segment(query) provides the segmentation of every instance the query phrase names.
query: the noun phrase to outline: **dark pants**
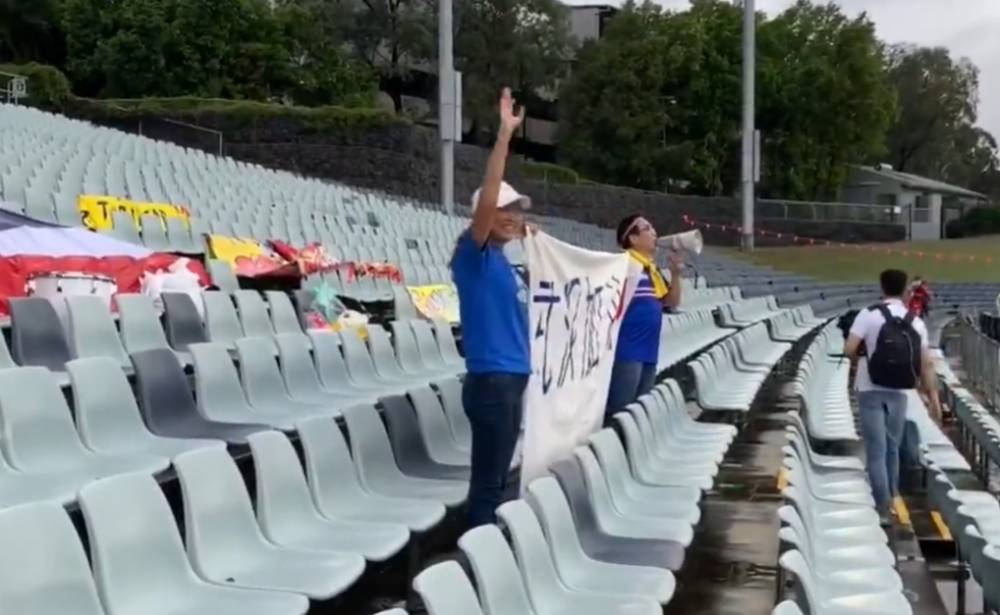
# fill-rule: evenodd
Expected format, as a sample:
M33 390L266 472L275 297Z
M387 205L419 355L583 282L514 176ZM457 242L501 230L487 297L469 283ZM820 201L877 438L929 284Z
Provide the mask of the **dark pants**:
M472 437L471 472L468 500L468 528L495 523L495 510L501 503L510 473L510 466L520 430L523 412L523 395L528 382L528 375L498 373L470 374L466 376L463 387L463 405L470 422Z
M647 363L627 361L616 361L613 366L605 415L605 424L610 425L612 415L634 402L640 397L652 390L655 384L656 372L656 365Z

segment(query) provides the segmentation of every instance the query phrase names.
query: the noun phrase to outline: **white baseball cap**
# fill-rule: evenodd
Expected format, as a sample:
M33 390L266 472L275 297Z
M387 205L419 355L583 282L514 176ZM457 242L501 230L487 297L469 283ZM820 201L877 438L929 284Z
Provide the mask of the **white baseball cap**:
M521 194L506 182L501 182L497 203L497 207L501 209L516 205L520 210L528 210L531 206L531 201L530 197ZM480 198L481 188L473 193L471 201L472 211L475 212Z

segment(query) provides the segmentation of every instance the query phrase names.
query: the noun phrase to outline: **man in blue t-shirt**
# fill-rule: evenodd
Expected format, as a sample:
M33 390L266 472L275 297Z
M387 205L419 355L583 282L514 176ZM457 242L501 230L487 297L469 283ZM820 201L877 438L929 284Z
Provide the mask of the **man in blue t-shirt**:
M494 523L496 508L502 503L523 414L523 396L531 371L527 313L520 299L520 283L502 247L512 240L522 237L525 229L522 211L530 206L530 200L502 181L510 141L524 117L523 108L516 114L509 89L505 88L500 101L500 128L487 167L482 186L472 197L473 218L469 229L459 237L451 263L453 278L459 297L467 375L463 385L463 405L472 430L471 474L468 501L468 528Z
M635 292L621 323L606 409L606 423L612 415L651 390L655 382L663 315L665 307L675 308L680 305L682 293L681 278L683 263L679 253L672 253L670 259L671 285L661 274L654 261L657 245L657 234L651 223L639 214L632 214L618 224L617 235L619 244L642 269Z

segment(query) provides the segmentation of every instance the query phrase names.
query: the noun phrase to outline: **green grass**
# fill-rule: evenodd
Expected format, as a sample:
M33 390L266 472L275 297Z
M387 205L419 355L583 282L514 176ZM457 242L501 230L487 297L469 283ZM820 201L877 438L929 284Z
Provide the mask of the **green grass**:
M923 241L889 244L868 244L860 248L852 245L845 248L811 246L772 248L761 248L748 255L731 248L719 249L724 255L750 261L756 264L833 281L853 281L868 282L876 280L879 272L887 268L900 268L914 275L920 275L929 281L966 282L1000 282L1000 236L987 236L968 239L940 241ZM992 263L985 261L986 257L992 257ZM921 259L918 255L919 251L925 253ZM886 254L887 247L894 253ZM969 256L976 258L971 262Z

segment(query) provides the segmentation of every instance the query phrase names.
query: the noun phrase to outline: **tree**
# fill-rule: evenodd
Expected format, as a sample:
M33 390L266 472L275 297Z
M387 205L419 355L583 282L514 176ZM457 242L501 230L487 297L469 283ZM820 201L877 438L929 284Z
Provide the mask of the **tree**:
M762 25L760 35L759 126L763 135L763 193L782 197L809 200L835 198L850 165L862 163L885 152L885 136L895 115L895 95L887 76L884 50L876 35L874 25L864 14L852 19L845 16L836 5L814 5L805 0L801 0L786 11Z
M402 112L402 99L405 82L414 69L421 68L435 72L432 65L436 47L436 8L433 0L360 0L352 16L348 38L361 58L379 75L381 88L392 100L397 113Z
M947 49L900 46L891 50L889 73L897 92L900 106L897 120L889 134L891 162L896 170L927 174L933 173L943 158L947 158L959 132L973 125L977 118L978 94L978 69L968 60L953 61Z
M62 39L57 27L57 0L0 0L0 62L26 63L33 61L45 63L62 63Z
M465 0L455 3L457 28L455 43L456 68L463 72L463 114L472 120L474 137L491 135L496 126L495 106L500 86L508 86L524 100L547 90L554 91L569 62L572 46L565 9L555 0Z

